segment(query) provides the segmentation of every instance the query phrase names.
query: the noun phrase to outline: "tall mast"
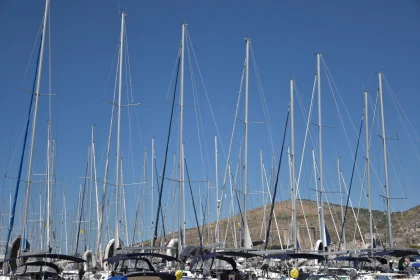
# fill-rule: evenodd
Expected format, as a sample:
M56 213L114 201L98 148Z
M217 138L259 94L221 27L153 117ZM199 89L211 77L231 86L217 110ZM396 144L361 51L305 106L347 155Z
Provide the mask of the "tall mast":
M42 250L43 248L43 236L42 229L44 226L43 224L44 222L42 218L42 205L41 192L39 192L39 223L40 229L39 227L40 241L40 248L38 249Z
M288 232L287 243L288 248L290 245L294 246L293 241L294 222L293 219L293 194L292 196L293 190L292 171L292 155L290 150L290 146L287 147L288 165L289 176L290 192L292 204L292 220L290 224L290 228Z
M154 168L155 164L154 162L155 158L154 143L154 138L152 138L152 153L151 176L151 230L155 229L154 228Z
M97 223L97 227L98 235L97 242L98 242L97 246L99 246L99 240L100 240L99 236L100 228L101 228L100 223L101 225L100 218L99 203L98 186L97 182L96 163L95 147L94 142L94 125L92 125L92 140L91 147L92 145L91 151L92 155L93 171L93 178L95 186L96 209Z
M249 126L248 119L249 95L249 53L251 38L246 38L246 68L245 91L245 121L244 119L245 126L245 130L244 153L244 194L245 198L244 203L244 247L246 248L251 246L251 240L247 240L249 235L248 229L247 218L247 212L248 206L247 208L248 192L248 124Z
M52 202L51 187L51 165L50 167L51 161L51 123L49 119L48 121L48 129L47 150L47 168L46 177L47 199L47 215L46 219L47 219L46 223L47 239L47 248L51 248L51 241L50 237L51 231L51 206Z
M341 181L341 175L340 160L341 159L337 158L337 166L338 180L340 195L340 206L341 210L342 224L344 225L344 216L343 201L343 195ZM343 231L343 240L344 248L346 248L346 239L345 230L345 226L344 226ZM341 240L340 241L341 243Z
M180 171L179 177L180 179L179 202L178 223L179 227L179 233L180 231L179 237L181 237L181 232L185 227L185 219L182 224L183 208L184 178L184 159L182 153L183 140L184 110L184 62L185 40L185 29L187 24L183 23L182 26L182 31L181 54L181 69L180 92L180 120L179 143L179 151L180 155L179 159ZM183 247L183 238L179 238L178 245L179 253Z
M320 209L321 229L320 227L321 240L323 244L324 250L327 247L325 235L324 212L324 200L323 193L324 189L323 184L323 165L322 142L322 121L321 98L321 76L320 71L321 55L319 52L317 55L317 78L318 100L318 126L319 148L319 171L320 193Z
M116 190L115 191L116 195L115 202L115 231L114 250L115 253L119 245L119 238L118 215L118 193L120 185L120 134L121 112L121 106L122 84L122 76L123 54L124 28L125 12L121 12L121 32L120 36L119 65L119 81L118 98L117 129L117 145L116 150L117 148L116 157L116 181L115 186Z
M370 148L369 133L369 129L368 108L368 91L364 91L365 113L365 126L366 148L366 157L367 179L368 196L369 218L370 240L370 246L372 251L374 243L373 232L373 227L371 197L370 173Z
M294 129L294 81L292 78L290 81L290 95L291 129L291 182L292 190L291 188L292 204L292 210L293 232L293 242L295 250L296 251L298 250L297 245L297 231L296 208L296 193L295 170L295 152Z
M262 148L260 148L260 160L261 178L261 182L263 207L263 228L264 232L267 232L266 213L265 187L264 184L264 168L263 159Z
M219 222L220 212L219 214L220 208L220 204L221 200L219 200L219 196L218 189L219 191L218 178L218 153L217 140L217 136L215 136L215 171L216 189L216 204L217 214L216 233L216 241L218 244L219 240Z
M382 87L382 73L380 72L378 73L379 87L379 93L381 109L382 129L383 150L385 177L386 196L387 204L388 218L389 240L390 244L390 248L393 248L392 229L391 211L389 183L388 172L387 152L386 139L385 123L384 114L383 100Z
M145 230L146 226L147 228L146 221L147 221L146 216L146 210L147 202L146 204L147 199L146 194L147 194L147 190L146 187L142 186L140 191L143 191L143 198L142 217L143 215L142 230L143 234L142 237L146 236L145 235L145 233L147 229ZM144 154L143 173L143 180L144 182L148 182L147 177L147 154L146 150L144 150ZM137 220L134 222L137 223ZM151 203L152 205L153 207L153 203ZM152 180L153 182L153 177ZM142 239L143 242L143 238Z
M121 161L121 197L124 214L125 233L126 241L126 246L129 246L128 233L128 223L127 218L126 201L125 194L124 179L124 175L122 165L123 165L122 158ZM144 221L143 223L143 233L144 231Z
M26 242L24 242L25 231L26 227L28 211L30 194L33 155L35 142L36 129L38 110L40 91L42 71L43 59L46 34L46 30L49 8L49 0L46 0L45 10L44 14L42 32L41 45L38 68L37 71L36 86L34 94L35 94L35 103L33 119L32 127L31 140L29 159L28 169L27 174L27 181L25 199L25 205L23 213L21 239L21 247L24 251L26 248Z
M66 189L66 185L64 183L63 196L63 204L64 218L64 222L65 240L65 250L66 248L65 254L68 254L68 242L67 225L67 219L66 202L66 197L65 193Z

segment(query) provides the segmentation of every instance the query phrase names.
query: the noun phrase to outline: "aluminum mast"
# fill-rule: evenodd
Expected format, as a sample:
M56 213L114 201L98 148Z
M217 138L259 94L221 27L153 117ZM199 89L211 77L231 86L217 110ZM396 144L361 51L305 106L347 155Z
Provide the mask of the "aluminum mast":
M50 1L46 0L45 10L44 14L42 32L41 45L38 68L37 72L36 85L35 92L32 94L35 94L35 101L33 121L32 127L31 140L30 152L29 157L29 161L27 173L25 201L24 211L23 212L21 240L21 248L25 250L26 248L26 242L24 242L25 231L26 227L28 211L30 194L31 181L33 156L35 141L36 130L39 101L41 81L43 60L45 42L45 38L48 15L49 11L49 7Z
M182 26L181 56L181 69L180 92L180 119L179 142L179 151L180 155L179 158L180 172L179 176L180 180L179 201L178 224L179 234L178 249L180 253L184 245L184 240L185 236L185 219L183 219L184 197L184 169L183 146L183 142L184 108L184 64L185 42L185 31L187 24L183 23ZM184 238L181 238L181 235L184 236ZM183 223L180 221L183 220Z
M346 248L346 237L345 232L344 217L343 200L343 195L341 181L341 175L340 160L341 159L337 158L337 166L338 180L340 192L340 207L341 211L342 223L344 225L343 232L343 240L344 248ZM340 241L341 243L341 240Z
M322 121L321 98L321 78L320 71L321 55L319 52L317 55L317 78L318 100L318 126L319 148L319 171L320 193L320 207L321 229L320 227L321 240L323 244L323 251L327 247L325 235L324 211L324 199L323 194L324 190L323 183L323 165L322 142Z
M295 250L296 251L298 250L297 233L296 207L296 193L295 170L295 152L294 129L294 81L292 78L290 81L290 102L291 124L291 178L291 184L292 210L293 232L293 242Z
M370 246L372 251L374 244L373 232L372 215L371 195L370 174L370 151L369 130L368 109L368 91L364 92L365 114L365 125L366 147L366 157L367 179L368 196L369 218L370 240Z
M388 222L389 236L390 248L393 248L392 229L391 211L389 183L388 172L387 152L386 139L385 123L384 116L383 98L382 91L382 72L378 73L379 87L379 93L381 109L382 130L383 150L385 176L386 198L387 202Z
M248 134L248 127L249 123L248 122L249 92L249 53L251 38L246 38L246 68L245 91L245 121L244 119L245 127L244 153L244 195L245 199L244 200L244 247L247 248L253 247L250 239L249 241L249 232L247 220L247 214L248 206L247 208L248 192Z
M118 100L117 123L117 145L116 150L117 148L116 155L116 176L115 191L116 195L115 200L116 205L115 206L115 232L114 247L114 251L116 254L116 251L119 246L119 236L118 213L118 194L120 183L120 134L121 112L121 106L122 84L122 77L123 55L124 28L124 22L126 14L123 11L121 14L121 30L120 39L119 62L119 71Z

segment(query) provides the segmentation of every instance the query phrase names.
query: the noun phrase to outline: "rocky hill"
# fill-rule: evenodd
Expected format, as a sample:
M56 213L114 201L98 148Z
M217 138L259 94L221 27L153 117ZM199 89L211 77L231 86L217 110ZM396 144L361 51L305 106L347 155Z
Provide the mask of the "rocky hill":
M407 247L411 245L420 245L420 206L417 206L404 212L396 212L392 214L392 225L394 247ZM315 201L305 200L301 202L297 202L297 213L298 239L301 249L309 249L314 246L320 235L317 208ZM345 235L347 244L347 248L363 247L370 242L369 231L369 216L368 209L362 208L348 208L345 229ZM273 246L282 244L286 246L291 238L291 200L279 202L275 204L275 214L276 218L272 220L271 235L272 236L271 245ZM270 209L270 205L266 205L266 220L264 223L264 207L256 208L248 211L248 221L251 237L253 241L264 240L266 224L268 224L268 218ZM325 222L333 243L336 244L341 234L341 206L333 204L324 204ZM226 240L228 248L235 244L235 235L237 244L240 242L242 231L240 227L240 216L236 215L228 219L224 219L220 221L220 240ZM388 241L388 231L387 214L380 211L373 211L374 229L373 231L378 245L386 245ZM214 222L207 225L203 228L203 237L204 243L210 243L215 242L215 236L214 234L216 223ZM198 245L199 241L198 233L196 228L186 230L186 240L187 244ZM357 217L358 224L355 222Z

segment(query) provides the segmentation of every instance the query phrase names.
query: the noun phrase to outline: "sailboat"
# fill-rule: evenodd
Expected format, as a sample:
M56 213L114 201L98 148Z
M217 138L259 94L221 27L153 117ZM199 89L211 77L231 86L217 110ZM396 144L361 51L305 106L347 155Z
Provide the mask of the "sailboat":
M59 260L77 263L85 262L81 258L60 254L52 253L53 247L53 233L51 228L52 220L52 184L53 172L52 166L53 162L49 154L53 144L51 141L51 129L50 122L48 122L48 145L46 186L47 184L47 208L46 237L47 250L35 251L30 251L30 245L27 239L28 235L28 225L29 201L31 192L33 159L34 158L35 140L39 103L44 52L50 8L50 0L46 0L42 28L42 32L36 71L36 76L32 92L23 147L12 208L6 245L3 267L3 274L11 273L11 277L32 277L41 279L56 279L60 277L61 269L54 263ZM22 173L22 165L25 155L25 148L29 130L29 123L32 118L29 154L26 185L25 203L22 220L21 233L11 242L11 234L13 230L18 194ZM2 278L8 279L9 275Z

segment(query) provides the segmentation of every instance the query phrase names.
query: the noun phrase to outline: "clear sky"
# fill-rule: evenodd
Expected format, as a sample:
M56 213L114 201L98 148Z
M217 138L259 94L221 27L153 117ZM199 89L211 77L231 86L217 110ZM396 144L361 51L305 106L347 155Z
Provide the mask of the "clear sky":
M102 100L112 100L115 71L114 55L118 45L120 28L120 9L128 15L126 19L131 79L134 101L143 105L132 109L132 118L128 117L129 108L123 108L121 152L124 157L124 182L142 182L143 152L147 151L147 173L150 182L151 170L150 166L151 142L155 136L157 167L161 174L171 106L166 101L181 36L181 23L186 22L219 131L220 179L226 164L221 148L228 150L245 53L244 38L250 37L271 121L275 154L278 161L289 97L289 80L294 77L304 106L308 111L316 67L316 52L321 52L357 131L363 109L363 90L369 90L373 104L376 97L378 71L383 71L414 130L419 134L420 124L418 116L420 78L419 51L420 3L413 0L399 1L153 1L51 1L51 51L46 47L41 93L48 93L48 55L51 54L52 92L59 95L52 97L52 128L57 143L56 174L58 182L66 182L68 214L78 196L79 186L85 173L91 125L95 124L98 178L104 178L106 144L112 106ZM10 177L16 177L21 148L22 134L31 95L19 88L31 89L36 59L29 60L43 17L44 1L16 1L0 0L0 132L0 168ZM387 136L393 139L398 135L399 141L389 141L391 197L407 197L407 200L392 200L393 209L399 211L418 205L419 158L416 153L420 140L412 131L407 134L391 98L390 91L385 87L384 95ZM194 72L204 131L200 138L203 148L206 143L208 156L201 160L188 58L186 62L185 152L192 180L210 179L214 187L214 138L216 131L196 65ZM336 157L341 157L344 180L349 186L353 160L325 73L322 67L323 125L330 127L324 129L324 166L326 190L337 191ZM271 147L265 124L252 124L250 128L249 168L250 188L252 192L261 190L259 152L262 147L268 177L270 168ZM372 174L373 207L384 211L385 205L379 194L384 182L380 131L376 123L372 138L372 164L377 176ZM33 174L45 173L46 131L48 116L48 97L41 97ZM302 197L314 199L311 151L315 147L308 137L305 153L300 189ZM264 118L255 72L250 68L250 122L262 122ZM364 145L359 152L352 194L353 205L358 205L364 168ZM299 163L304 137L306 120L296 104L296 155ZM279 199L289 198L288 162L284 157L280 181ZM357 136L342 104L340 108L352 151L356 150ZM127 192L127 217L132 220L136 209L135 195L141 187L128 187ZM172 155L178 151L178 113L174 122L167 176L172 170ZM231 162L235 170L238 160L238 147L243 139L243 125L238 121ZM6 177L1 184L7 209L10 184L16 182ZM115 135L113 136L110 173L115 174ZM37 212L39 184L34 184L33 212ZM250 207L261 205L261 196L251 195ZM56 189L56 200L61 202L62 183ZM339 203L338 194L330 194L331 202ZM127 87L125 83L123 103L127 103ZM194 226L191 210L187 225ZM312 122L317 123L317 111L315 106ZM193 185L197 201L199 183ZM132 152L129 143L129 124L131 128ZM146 203L146 216L150 215L150 203ZM243 119L243 98L239 117ZM23 202L23 187L18 201ZM316 126L310 128L316 137ZM29 71L24 79L27 63ZM361 206L368 206L363 198ZM291 145L289 136L285 145ZM216 211L212 208L212 220ZM200 184L202 194L205 186Z

